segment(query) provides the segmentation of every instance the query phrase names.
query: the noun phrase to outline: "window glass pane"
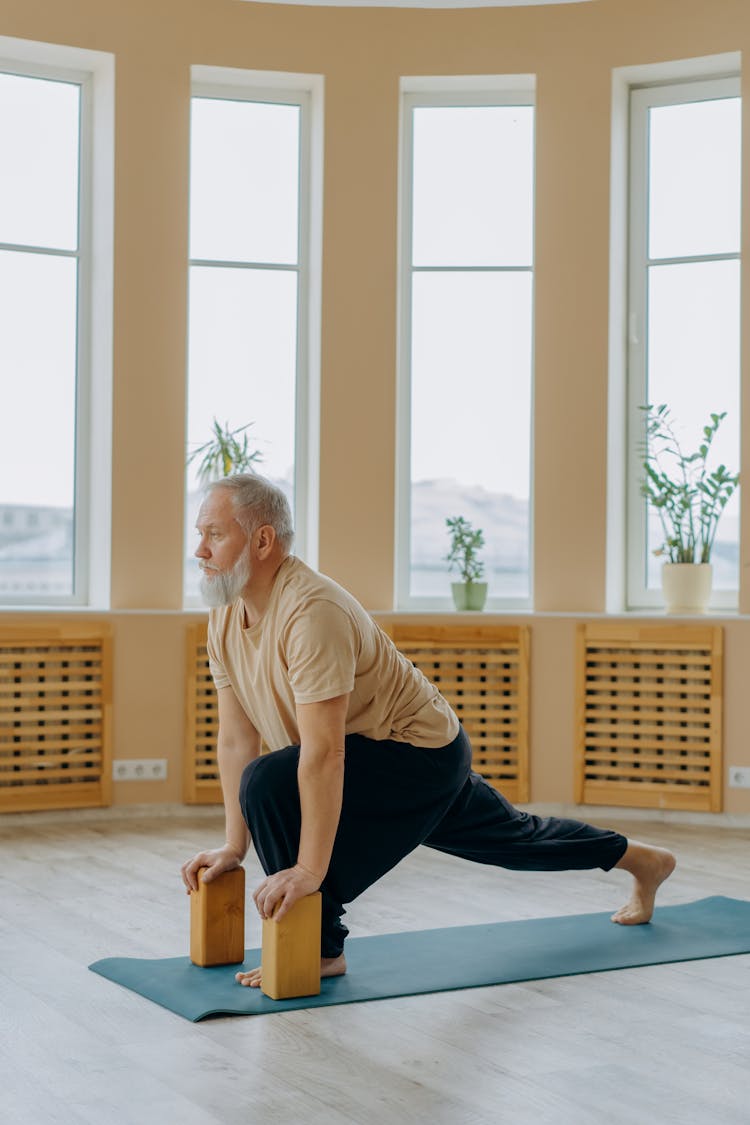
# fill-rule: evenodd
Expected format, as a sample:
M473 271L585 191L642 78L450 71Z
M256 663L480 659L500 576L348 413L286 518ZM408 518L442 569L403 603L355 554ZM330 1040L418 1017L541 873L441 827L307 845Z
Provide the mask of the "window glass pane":
M413 278L412 347L411 522L411 596L450 596L451 580L444 557L449 547L445 518L462 515L484 531L486 546L483 555L490 596L525 597L529 595L529 518L532 278L529 272L494 273L416 273Z
M739 97L651 108L649 127L649 256L657 258L740 252L740 213L741 103Z
M532 261L533 227L533 106L481 106L477 107L420 107L413 110L413 265L420 266L530 265Z
M257 463L257 470L283 487L293 507L295 443L295 387L297 336L297 272L206 267L192 267L190 275L189 334L188 452L210 439L213 419L233 430L252 423L247 431L250 448L258 451L263 459ZM185 579L186 596L197 597L199 573L192 553L197 543L195 521L201 496L196 473L198 458L188 469L187 560Z
M0 252L0 400L4 405L0 417L0 596L72 595L73 589L73 528L75 441L77 265L75 259L16 252Z
M78 244L78 176L79 108L80 88L75 84L4 74L0 75L0 151L2 155L2 173L0 177L0 242L75 251Z
M299 153L300 106L201 98L192 99L190 257L196 259L296 264L298 256Z
M648 401L655 405L667 403L679 425L678 436L688 454L698 449L709 414L727 412L712 446L711 468L723 462L732 473L739 470L740 263L736 260L654 266L649 271ZM712 557L715 589L737 589L739 576L739 495L736 491L720 521ZM662 541L659 522L649 515L648 587L659 588L661 561L651 553Z

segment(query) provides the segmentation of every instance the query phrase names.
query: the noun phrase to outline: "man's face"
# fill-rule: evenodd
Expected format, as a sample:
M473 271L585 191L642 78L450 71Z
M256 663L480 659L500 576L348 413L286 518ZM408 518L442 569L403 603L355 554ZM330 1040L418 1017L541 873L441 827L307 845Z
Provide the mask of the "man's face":
M252 572L249 555L249 543L243 530L235 519L232 500L230 494L218 488L208 496L201 506L196 525L201 538L195 554L200 561L202 575L200 585L201 596L208 606L220 606L230 604L240 597L251 577Z

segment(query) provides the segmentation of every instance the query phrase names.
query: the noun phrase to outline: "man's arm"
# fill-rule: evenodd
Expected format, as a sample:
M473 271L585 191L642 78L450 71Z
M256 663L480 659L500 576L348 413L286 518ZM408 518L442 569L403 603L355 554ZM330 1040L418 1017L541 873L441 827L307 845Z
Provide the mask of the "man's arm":
M297 863L322 882L327 872L342 808L345 751L344 734L349 695L318 703L297 705L296 710L301 742L298 776L301 810L301 836Z
M217 757L226 817L226 843L237 851L241 861L245 856L252 841L239 804L239 793L241 777L247 765L260 755L261 745L260 736L239 703L231 685L217 690L219 726L217 746Z
M187 890L198 890L197 873L200 867L208 867L203 882L209 882L218 875L240 865L250 846L250 834L243 817L239 802L240 781L245 767L260 754L260 737L239 703L231 685L217 690L219 723L217 755L226 819L226 844L220 848L200 853L182 866L182 878Z
M345 744L344 739L349 696L345 695L319 703L297 704L296 711L301 743L298 776L301 812L301 836L296 866L267 877L257 888L253 897L261 917L270 917L278 903L277 919L282 917L297 900L318 889L328 869L341 812L343 792Z

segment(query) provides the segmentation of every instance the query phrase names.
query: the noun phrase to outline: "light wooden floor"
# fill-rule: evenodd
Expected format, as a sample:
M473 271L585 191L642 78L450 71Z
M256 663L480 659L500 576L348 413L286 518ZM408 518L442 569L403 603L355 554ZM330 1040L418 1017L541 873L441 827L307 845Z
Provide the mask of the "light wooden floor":
M392 1123L610 1125L748 1125L750 1121L750 955L251 1018L222 1018L194 1025L87 971L88 962L111 955L176 956L187 952L188 902L179 882L179 864L200 848L220 842L221 816L87 821L72 815L64 822L0 819L0 1121L20 1125L203 1125ZM352 935L617 908L626 897L628 877L621 872L526 875L471 865L421 849L351 907L348 918ZM640 823L630 834L675 848L681 863L660 900L669 905L716 893L750 898L749 832ZM259 944L260 927L248 910L248 945ZM248 858L248 884L251 888L260 868Z

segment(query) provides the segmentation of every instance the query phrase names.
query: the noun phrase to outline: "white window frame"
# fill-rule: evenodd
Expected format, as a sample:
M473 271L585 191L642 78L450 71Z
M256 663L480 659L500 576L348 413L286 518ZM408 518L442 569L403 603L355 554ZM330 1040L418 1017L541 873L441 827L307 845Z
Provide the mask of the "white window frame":
M432 268L412 266L413 190L413 109L426 107L535 106L535 75L511 76L457 76L445 78L414 77L401 79L401 141L399 189L399 247L396 478L396 520L394 582L396 607L402 611L452 612L454 608L450 593L451 578L446 562L446 593L444 597L410 595L411 549L411 334L412 278L414 272L427 272ZM449 267L456 272L526 272L532 275L531 408L529 422L532 439L529 445L529 596L521 598L488 596L484 612L515 611L531 608L533 587L533 405L534 361L534 248L530 267ZM446 533L446 554L449 545Z
M650 108L737 97L741 94L739 74L727 74L717 77L696 77L689 80L631 87L629 101L629 215L627 349L627 497L626 602L628 610L663 608L663 593L657 589L648 589L646 583L647 524L648 514L645 500L641 497L643 421L641 408L648 400L648 271L651 260L648 256L648 116ZM737 609L739 590L713 590L710 608L725 610ZM660 262L701 262L741 259L738 252L687 256L654 260Z
M2 606L9 608L43 606L108 608L110 599L111 521L111 460L113 319L114 168L114 56L106 53L39 42L0 37L0 72L80 85L79 187L78 204L78 249L74 251L2 243L0 249L76 258L78 263L77 285L74 528L73 589L71 595L35 595L3 596Z
M191 69L191 106L194 97L298 106L300 111L298 255L296 265L189 258L189 270L196 266L281 270L296 273L298 280L297 337L295 395L295 468L294 472L295 524L294 553L313 567L317 566L318 556L320 374L320 336L322 249L322 140L323 78L317 75L251 71L195 65ZM189 608L202 604L198 598L185 596L184 603Z

